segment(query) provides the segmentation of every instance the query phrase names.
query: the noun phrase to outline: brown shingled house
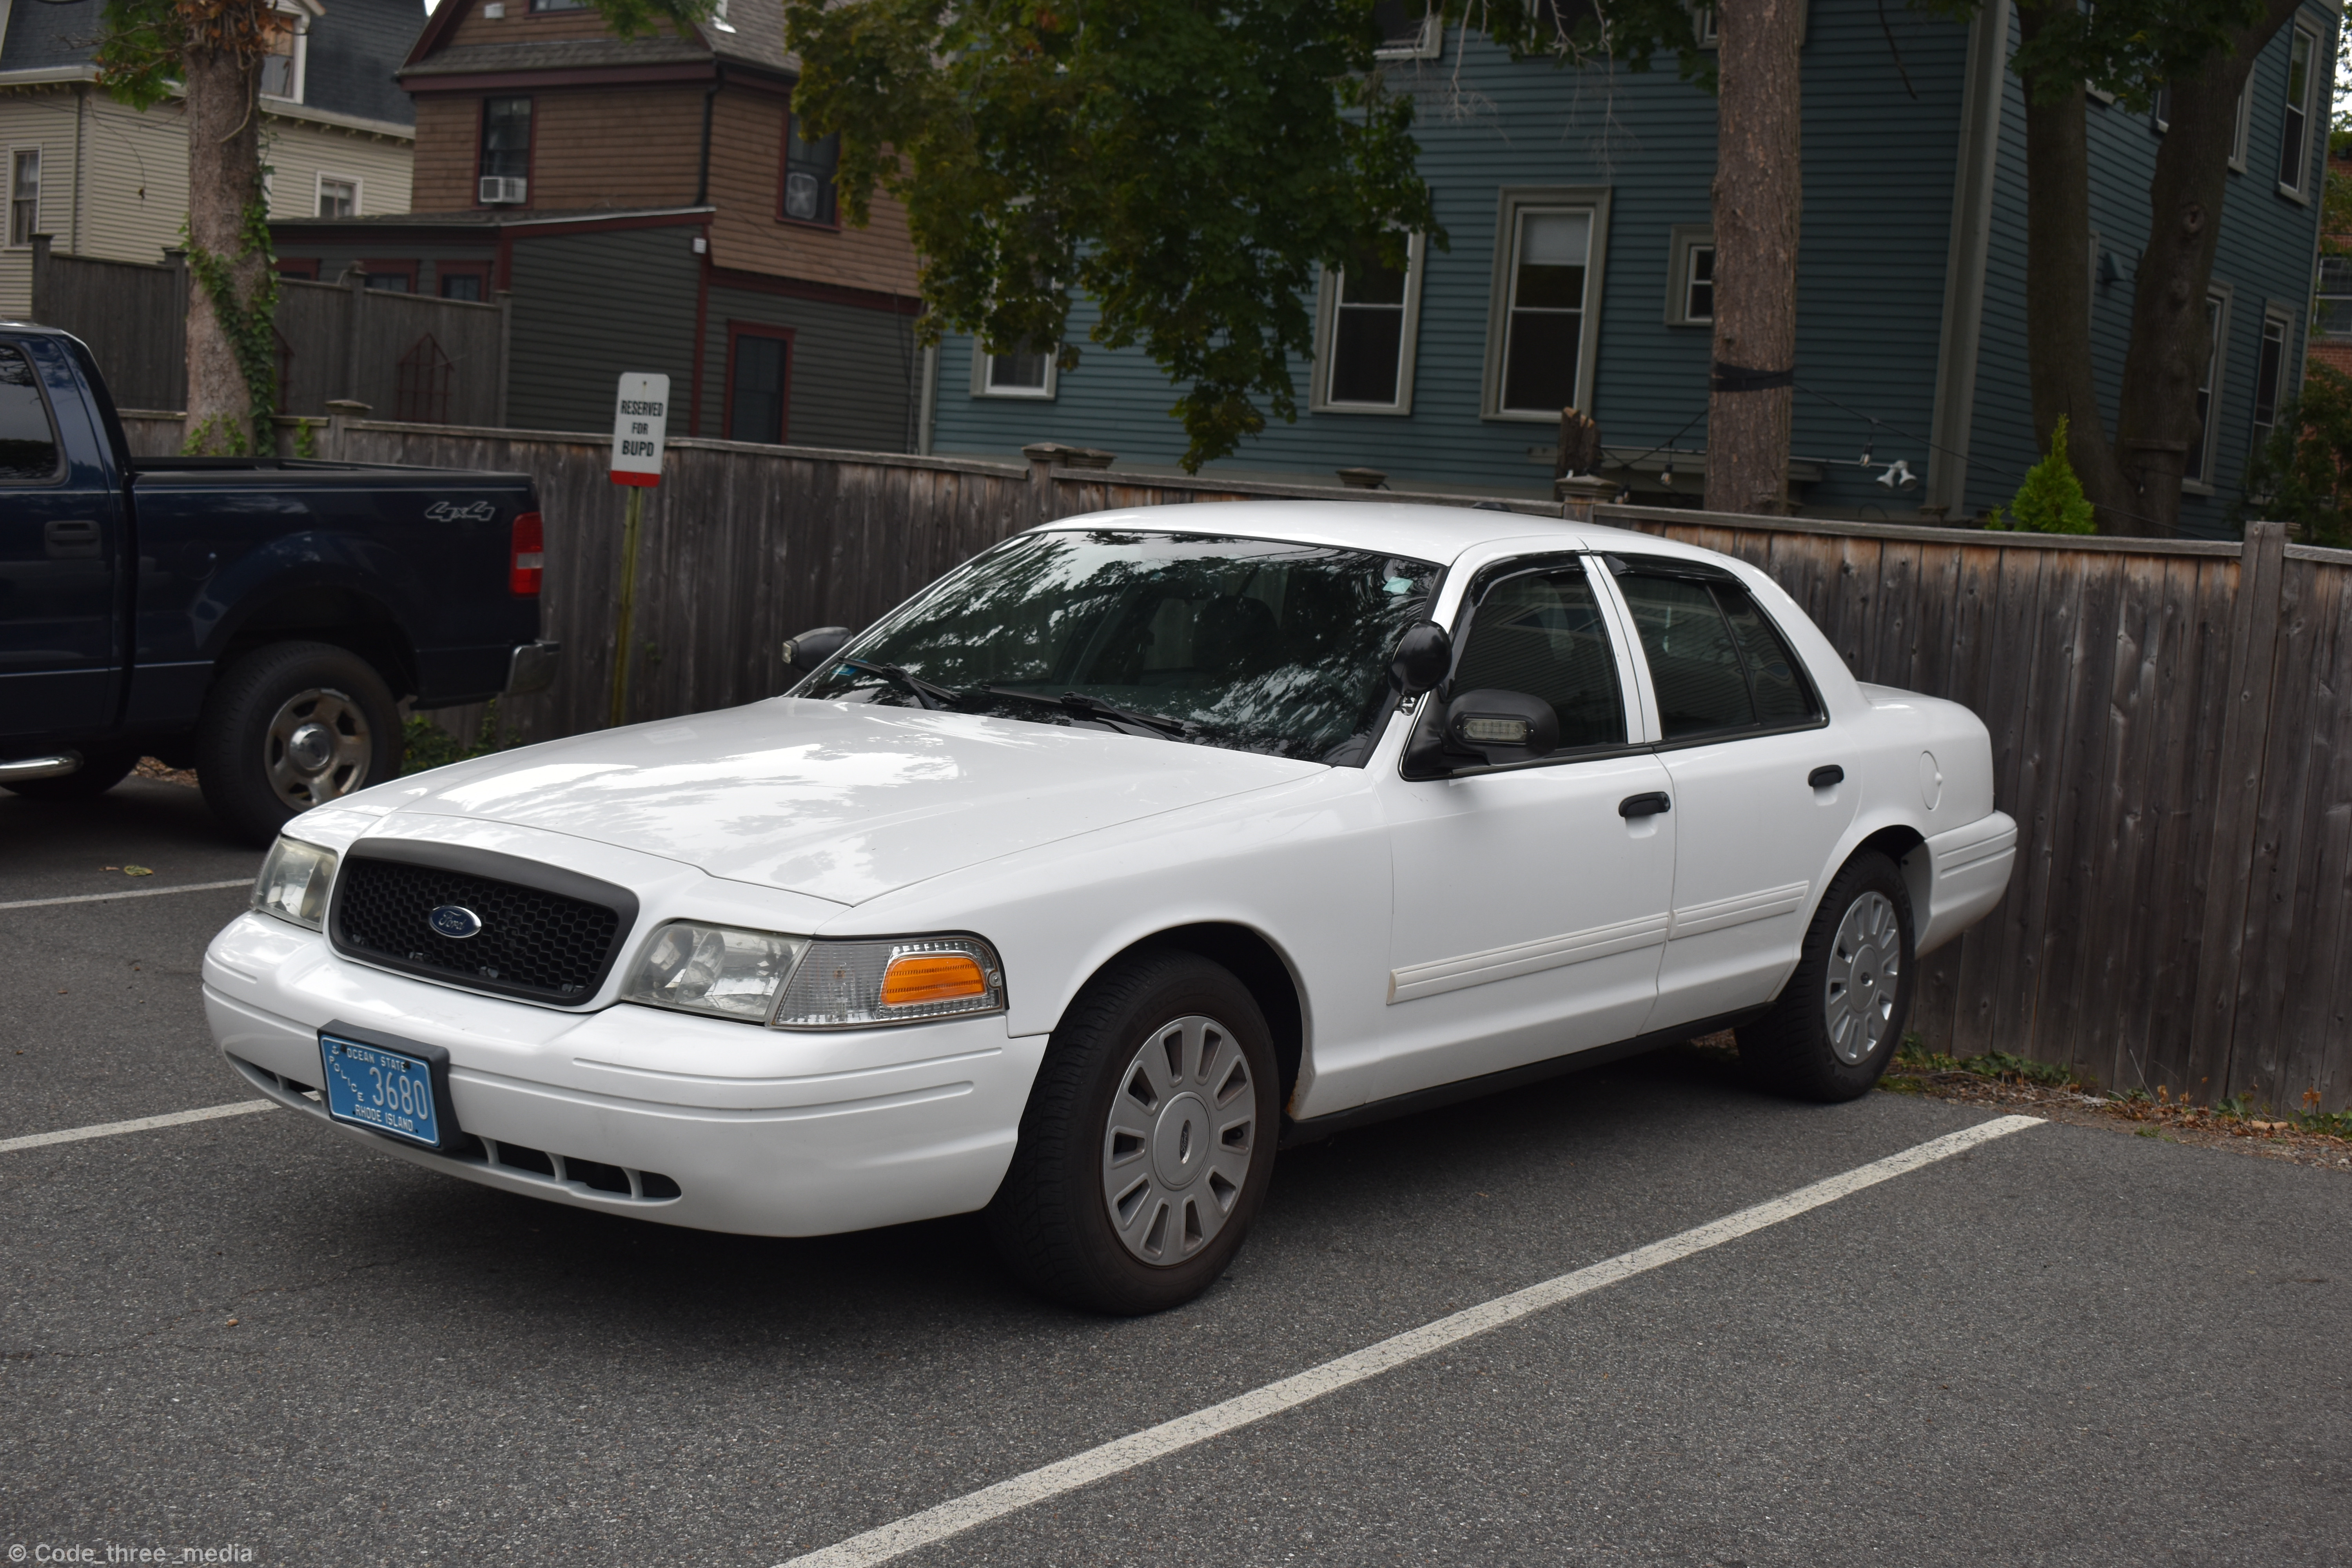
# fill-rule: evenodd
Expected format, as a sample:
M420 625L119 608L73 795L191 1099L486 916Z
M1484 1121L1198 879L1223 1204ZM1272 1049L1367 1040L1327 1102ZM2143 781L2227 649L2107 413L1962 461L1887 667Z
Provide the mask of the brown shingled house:
M531 428L596 429L609 426L614 382L622 371L660 372L672 377L674 434L897 451L915 445L921 357L914 343L915 260L899 209L879 198L868 229L843 228L835 207L833 142L803 142L790 108L798 63L785 51L780 0L728 0L718 16L688 33L617 39L583 0L444 0L396 76L417 107L413 212L396 216L287 220L273 225L284 271L331 279L358 267L371 286L487 300L501 289L512 297L507 424Z

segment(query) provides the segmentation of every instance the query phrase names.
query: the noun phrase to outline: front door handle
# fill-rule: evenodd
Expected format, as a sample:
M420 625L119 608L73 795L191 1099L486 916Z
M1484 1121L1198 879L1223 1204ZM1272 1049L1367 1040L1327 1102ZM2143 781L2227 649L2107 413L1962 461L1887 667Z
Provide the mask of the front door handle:
M1842 766L1832 764L1815 768L1808 776L1809 786L1817 790L1833 786L1843 782L1844 775Z
M1629 819L1667 813L1671 810L1670 797L1664 792L1648 792L1629 796L1620 802L1619 811L1622 816Z

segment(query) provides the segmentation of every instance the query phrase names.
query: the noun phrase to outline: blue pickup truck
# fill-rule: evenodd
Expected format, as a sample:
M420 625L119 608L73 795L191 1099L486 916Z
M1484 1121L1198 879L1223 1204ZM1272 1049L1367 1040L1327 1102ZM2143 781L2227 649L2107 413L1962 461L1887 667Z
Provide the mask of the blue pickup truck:
M264 845L298 812L398 774L403 754L400 699L429 708L541 689L554 679L556 646L539 640L542 524L533 482L527 475L273 458L135 458L89 353L74 338L50 329L0 321L0 786L33 798L85 798L113 787L143 754L197 770L206 803L232 831Z

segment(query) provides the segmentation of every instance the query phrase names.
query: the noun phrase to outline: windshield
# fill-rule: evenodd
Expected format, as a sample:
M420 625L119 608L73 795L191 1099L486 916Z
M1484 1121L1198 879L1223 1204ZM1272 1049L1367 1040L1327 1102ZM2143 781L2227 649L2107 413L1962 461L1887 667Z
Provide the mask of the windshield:
M923 699L873 668L886 666L953 695L958 709L1049 723L1104 723L1081 710L1087 702L1180 723L1163 728L1185 740L1308 760L1360 765L1385 703L1388 662L1402 629L1423 616L1440 569L1429 563L1317 545L1211 535L1107 531L1023 534L970 562L856 640L849 661L822 669L801 690L825 698L856 690L877 702L915 706Z

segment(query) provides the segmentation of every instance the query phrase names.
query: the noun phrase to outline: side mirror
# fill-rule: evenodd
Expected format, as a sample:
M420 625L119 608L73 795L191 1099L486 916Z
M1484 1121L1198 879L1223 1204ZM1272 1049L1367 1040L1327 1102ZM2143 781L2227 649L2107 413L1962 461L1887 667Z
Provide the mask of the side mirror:
M1453 652L1450 633L1439 623L1424 620L1408 626L1400 637L1391 665L1391 679L1402 697L1415 697L1433 689L1444 680L1452 667Z
M1529 761L1549 755L1559 745L1559 721L1552 704L1528 693L1483 688L1456 696L1447 707L1444 723L1445 746L1449 754L1476 756L1488 764Z
M836 626L811 629L782 644L782 658L791 669L803 675L814 672L845 647L854 635L849 628Z

